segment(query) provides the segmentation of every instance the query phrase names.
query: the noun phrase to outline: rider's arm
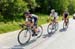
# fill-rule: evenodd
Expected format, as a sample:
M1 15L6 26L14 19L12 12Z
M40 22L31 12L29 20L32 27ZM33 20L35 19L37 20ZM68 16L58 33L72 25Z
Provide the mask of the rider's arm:
M51 15L51 13L48 17L47 22L49 22Z
M51 13L48 17L48 21L49 21L51 16L53 15Z

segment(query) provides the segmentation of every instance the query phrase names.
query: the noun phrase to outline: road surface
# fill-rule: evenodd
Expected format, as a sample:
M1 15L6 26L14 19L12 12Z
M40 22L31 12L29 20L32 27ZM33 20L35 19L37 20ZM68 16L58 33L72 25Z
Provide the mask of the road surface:
M5 34L1 34L0 37L0 49L75 49L75 20L71 19L69 24L69 28L67 30L63 30L62 28L63 24L63 22L60 22L59 24L59 28L57 32L50 35L48 35L46 29L47 31L47 28L48 24L43 25L44 30L43 34L40 38L36 39L37 38L32 38L28 44L24 46L22 46L18 43L17 38L17 37L19 30L18 31L10 32Z

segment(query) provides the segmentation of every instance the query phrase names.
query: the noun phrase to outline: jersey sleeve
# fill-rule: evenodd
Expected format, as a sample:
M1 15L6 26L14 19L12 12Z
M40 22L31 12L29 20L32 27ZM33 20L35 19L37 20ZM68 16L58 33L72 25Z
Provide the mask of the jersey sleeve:
M32 14L32 16L38 18L38 16L34 14Z

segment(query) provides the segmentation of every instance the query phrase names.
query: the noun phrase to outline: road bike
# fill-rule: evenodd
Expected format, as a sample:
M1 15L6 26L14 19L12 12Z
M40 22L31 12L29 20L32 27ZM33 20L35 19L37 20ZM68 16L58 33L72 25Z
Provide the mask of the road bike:
M18 40L19 44L23 45L27 44L30 40L32 36L33 32L32 28L30 26L22 25L22 28L18 35ZM43 30L42 26L39 25L37 28L38 32L37 30L37 36L36 37L38 38L42 36Z
M54 22L54 20L51 20L51 23L48 25L47 30L48 34L55 32L58 30L58 26L59 26L58 22Z

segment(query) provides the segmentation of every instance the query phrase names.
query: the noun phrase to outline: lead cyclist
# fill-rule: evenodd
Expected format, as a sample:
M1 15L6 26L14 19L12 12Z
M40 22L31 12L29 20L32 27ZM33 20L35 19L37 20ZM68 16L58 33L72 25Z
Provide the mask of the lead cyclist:
M25 25L29 25L32 29L33 33L32 36L37 36L37 32L36 34L37 30L37 26L38 20L38 16L34 14L31 14L31 13L27 11L28 12L24 12L24 15L26 19L25 21Z

